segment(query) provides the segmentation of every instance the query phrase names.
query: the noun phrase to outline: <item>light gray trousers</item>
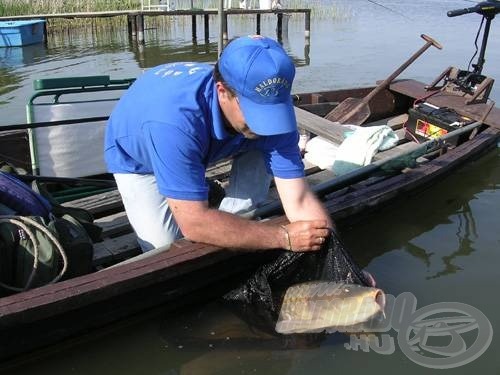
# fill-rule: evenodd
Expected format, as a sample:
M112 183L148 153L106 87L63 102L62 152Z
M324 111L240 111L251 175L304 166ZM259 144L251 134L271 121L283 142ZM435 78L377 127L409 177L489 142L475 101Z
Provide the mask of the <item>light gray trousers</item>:
M162 246L168 246L177 239L181 238L182 234L163 195L159 193L155 176L151 174L146 175L134 174L118 174L114 175L130 223L138 237L138 241L143 252ZM251 151L238 156L233 162L228 186L225 190L227 194L219 206L220 210L236 214L240 214L253 209L266 200L268 194L270 182L272 177L268 174L260 151Z

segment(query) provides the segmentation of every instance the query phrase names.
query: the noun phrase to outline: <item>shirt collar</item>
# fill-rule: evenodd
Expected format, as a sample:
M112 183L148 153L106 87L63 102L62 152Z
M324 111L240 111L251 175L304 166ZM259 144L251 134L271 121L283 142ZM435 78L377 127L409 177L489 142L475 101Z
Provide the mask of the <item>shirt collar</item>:
M221 140L230 137L230 135L226 129L225 130L225 125L222 113L220 107L217 94L215 81L212 78L209 85L211 88L211 92L212 98L211 102L212 124L212 134L216 139Z

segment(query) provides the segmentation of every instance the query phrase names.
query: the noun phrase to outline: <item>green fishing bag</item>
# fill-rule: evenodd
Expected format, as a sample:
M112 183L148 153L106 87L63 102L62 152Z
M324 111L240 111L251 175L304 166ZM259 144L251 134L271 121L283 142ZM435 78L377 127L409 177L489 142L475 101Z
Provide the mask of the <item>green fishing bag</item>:
M7 216L0 216L0 288L4 295L41 286L92 272L93 244L83 226L75 219L67 214L60 218L54 217L49 220L39 217Z

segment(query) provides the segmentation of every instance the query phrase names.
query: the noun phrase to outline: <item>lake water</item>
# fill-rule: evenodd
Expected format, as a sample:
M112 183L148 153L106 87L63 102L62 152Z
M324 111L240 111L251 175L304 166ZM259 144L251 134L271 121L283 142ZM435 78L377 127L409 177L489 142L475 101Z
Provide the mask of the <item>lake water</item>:
M497 149L433 187L374 215L370 219L342 231L346 242L356 260L374 274L380 287L395 296L408 291L416 297L419 309L434 303L455 302L472 306L484 314L492 325L493 339L487 350L472 362L449 371L455 374L500 374L500 362L496 356L500 348L496 333L500 327L500 307L496 285L500 260L500 215L500 151ZM109 328L99 334L92 334L70 344L57 346L46 353L17 363L12 367L2 369L2 374L246 374L329 374L349 371L388 374L398 373L417 374L438 372L412 360L405 354L394 330L388 332L395 342L395 353L383 355L372 349L367 351L345 349L350 339L343 335L332 335L305 348L283 349L281 343L251 331L215 303L208 303L173 313L153 312ZM293 16L283 43L297 65L296 92L312 91L370 84L386 77L424 43L418 35L426 33L444 45L442 52L431 48L401 75L429 82L450 65L466 68L475 50L474 41L481 17L476 14L453 18L446 17L446 10L473 6L467 1L399 0L380 0L381 7L365 0L337 1L346 17L331 19L328 14L313 19L310 46L305 43L302 16ZM212 22L209 45L204 43L202 32L197 45L191 44L191 23L180 19L172 26L147 30L145 46L129 45L126 29L95 33L79 31L51 35L47 48L41 45L0 50L0 125L24 122L24 104L31 93L32 79L75 75L108 74L115 78L135 77L144 69L167 61L190 60L215 61L217 48L216 24ZM500 79L500 24L493 20L483 74ZM229 37L254 33L254 19L229 18ZM275 18L263 17L262 34L275 35ZM490 95L496 101L500 101L500 85ZM482 335L492 332L483 323L478 329ZM463 335L469 345L475 338Z

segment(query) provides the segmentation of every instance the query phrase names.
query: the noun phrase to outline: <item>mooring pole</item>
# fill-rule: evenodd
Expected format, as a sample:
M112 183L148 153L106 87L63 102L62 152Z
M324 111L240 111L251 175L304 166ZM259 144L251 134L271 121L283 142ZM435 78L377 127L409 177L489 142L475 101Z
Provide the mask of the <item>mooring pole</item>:
M197 39L197 24L196 15L193 14L191 17L192 19L192 39L195 40Z
M228 16L226 12L224 12L223 16L224 22L223 20L224 29L223 33L224 45L227 43L228 39Z
M135 40L137 35L137 26L136 17L137 16L133 15L128 17L130 17L130 22L131 36L133 40Z
M224 35L223 35L225 30L224 21L224 0L219 0L218 12L219 24L219 31L218 52L218 56L220 56L221 55L224 44Z
M131 16L129 15L127 15L127 28L129 40L132 36L132 23Z
M142 14L140 14L136 16L137 35L138 43L143 44L144 44L144 18Z
M261 34L261 15L262 14L258 13L256 15L256 34L259 35Z
M305 16L305 35L306 39L309 39L310 37L310 26L311 14L311 10L309 9L308 8L304 14Z
M44 45L47 46L48 44L48 28L47 24L48 20L46 18L43 23L43 29Z
M283 26L283 13L277 13L277 27L276 29L278 42L282 40Z
M205 42L208 43L209 41L209 14L207 13L205 14L204 15L204 34Z

